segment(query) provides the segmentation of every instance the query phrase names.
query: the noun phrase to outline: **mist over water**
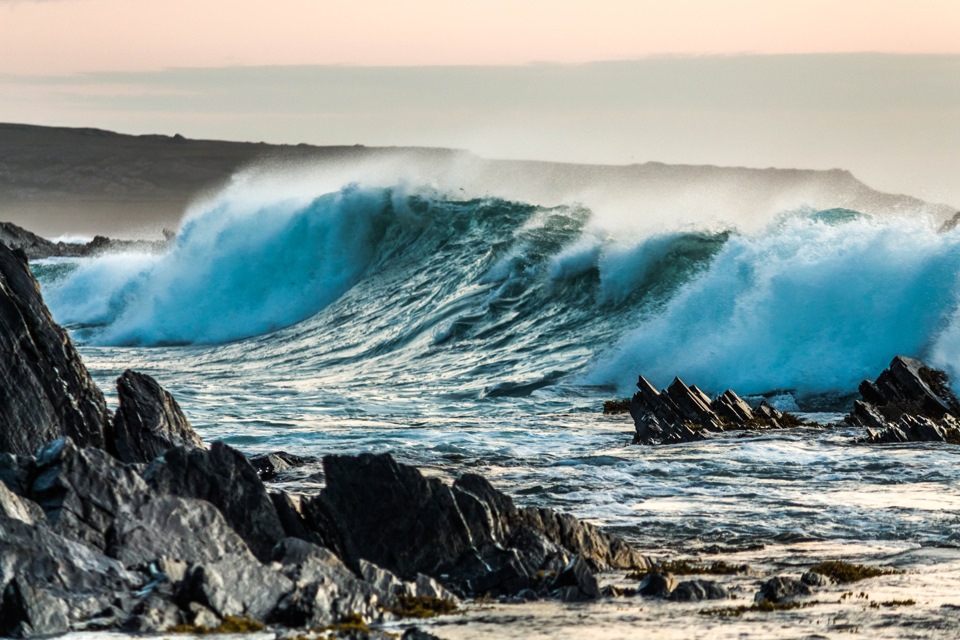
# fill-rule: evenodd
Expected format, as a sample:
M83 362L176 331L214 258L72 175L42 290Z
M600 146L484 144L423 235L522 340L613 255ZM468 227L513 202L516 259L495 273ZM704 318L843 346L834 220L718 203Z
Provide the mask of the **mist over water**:
M243 352L268 353L272 344L300 343L303 360L320 370L335 363L347 378L362 380L375 359L386 358L391 375L440 376L447 391L469 397L526 395L546 387L607 387L628 395L639 372L661 387L677 375L715 394L729 387L751 395L783 389L798 396L852 392L863 378L875 376L896 353L924 357L954 373L960 334L956 324L960 234L939 232L927 212L886 211L861 198L873 212L840 208L816 209L801 200L762 219L764 209L799 196L797 186L788 180L781 194L767 184L764 198L744 201L742 220L731 219L744 185L714 177L713 191L727 198L716 203L703 199L703 185L680 188L668 181L631 211L617 193L558 204L517 201L479 193L477 173L460 173L469 189L451 189L452 172L429 186L387 180L392 167L380 168L381 177L327 191L332 180L314 187L296 172L252 172L190 212L170 249L162 255L110 255L82 261L44 286L53 313L85 344L125 346L216 345L261 336ZM692 222L691 192L701 198L703 222ZM806 190L823 199L822 184Z

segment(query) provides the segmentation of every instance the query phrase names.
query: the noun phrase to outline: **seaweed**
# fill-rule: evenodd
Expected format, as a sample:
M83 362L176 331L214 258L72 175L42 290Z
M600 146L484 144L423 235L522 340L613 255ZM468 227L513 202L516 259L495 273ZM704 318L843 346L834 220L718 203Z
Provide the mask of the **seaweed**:
M822 562L810 568L811 572L820 574L839 584L847 584L860 581L865 579L887 575L893 575L900 572L892 569L886 569L851 563L841 560L834 560Z

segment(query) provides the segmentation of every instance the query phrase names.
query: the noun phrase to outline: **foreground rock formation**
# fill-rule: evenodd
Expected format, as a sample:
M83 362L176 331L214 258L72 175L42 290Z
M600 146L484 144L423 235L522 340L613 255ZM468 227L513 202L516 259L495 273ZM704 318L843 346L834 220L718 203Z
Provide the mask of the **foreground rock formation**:
M171 395L149 376L127 370L117 382L119 406L111 421L104 400L65 332L50 317L23 254L0 247L0 486L0 635L22 637L63 633L69 630L120 629L132 632L162 632L179 625L214 628L243 619L249 623L314 628L346 621L375 622L405 614L411 600L453 607L458 597L493 595L584 600L601 595L593 572L604 569L645 569L650 562L624 542L572 517L546 509L520 508L480 476L467 474L448 485L386 455L330 456L323 459L326 485L316 496L299 496L268 490L246 456L220 442L206 448ZM259 473L271 473L300 459L280 454L258 460Z
M950 388L948 378L945 372L929 367L921 361L897 355L875 381L864 380L858 388L862 399L855 401L853 410L845 420L850 424L866 428L866 442L885 443L916 441L938 441L960 445L960 402Z
M631 400L629 409L635 424L634 444L669 444L702 440L710 434L731 430L754 430L784 428L799 425L800 421L795 416L777 411L764 400L754 409L730 389L712 400L695 385L687 386L677 377L667 389L660 392L641 375L637 383L638 391Z

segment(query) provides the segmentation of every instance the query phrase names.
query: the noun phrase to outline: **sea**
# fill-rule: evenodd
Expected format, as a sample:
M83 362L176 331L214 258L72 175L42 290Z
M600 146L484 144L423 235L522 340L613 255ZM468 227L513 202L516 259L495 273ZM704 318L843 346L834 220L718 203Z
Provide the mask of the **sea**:
M941 444L865 445L860 431L843 424L861 380L875 378L897 354L920 357L960 381L960 230L941 230L939 221L908 211L863 211L790 202L747 224L704 217L704 221L599 216L586 202L539 204L402 182L373 186L354 181L337 188L290 192L233 185L192 206L166 251L32 262L54 318L68 328L93 376L113 403L115 378L129 368L152 375L172 392L204 441L223 441L249 454L278 450L317 458L330 453L386 452L445 479L466 471L481 473L520 503L563 510L619 534L657 559L743 562L754 568L746 575L727 579L741 604L749 605L759 583L771 575L797 575L823 559L842 559L895 569L898 573L847 588L833 587L818 605L797 611L712 617L699 606L620 599L588 605L482 603L451 621L431 621L430 630L443 638L534 637L631 637L641 630L652 637L844 637L853 632L882 637L960 637L960 448ZM746 434L728 433L695 444L633 446L630 415L602 415L603 401L630 397L639 374L662 389L677 376L715 396L730 388L752 402L767 400L820 426ZM323 477L312 476L284 487L293 491L314 491ZM621 575L607 575L604 581L628 586Z

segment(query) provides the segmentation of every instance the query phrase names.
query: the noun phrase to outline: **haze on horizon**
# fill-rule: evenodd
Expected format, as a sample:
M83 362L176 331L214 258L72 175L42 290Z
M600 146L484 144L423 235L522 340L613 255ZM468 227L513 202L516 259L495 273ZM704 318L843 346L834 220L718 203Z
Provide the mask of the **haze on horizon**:
M512 0L360 0L349 3L323 3L310 0L136 0L0 0L0 121L103 128L130 133L180 133L190 137L294 143L440 146L464 148L484 156L618 164L649 161L695 164L848 169L874 188L960 205L960 4L954 0L726 0L630 1Z

